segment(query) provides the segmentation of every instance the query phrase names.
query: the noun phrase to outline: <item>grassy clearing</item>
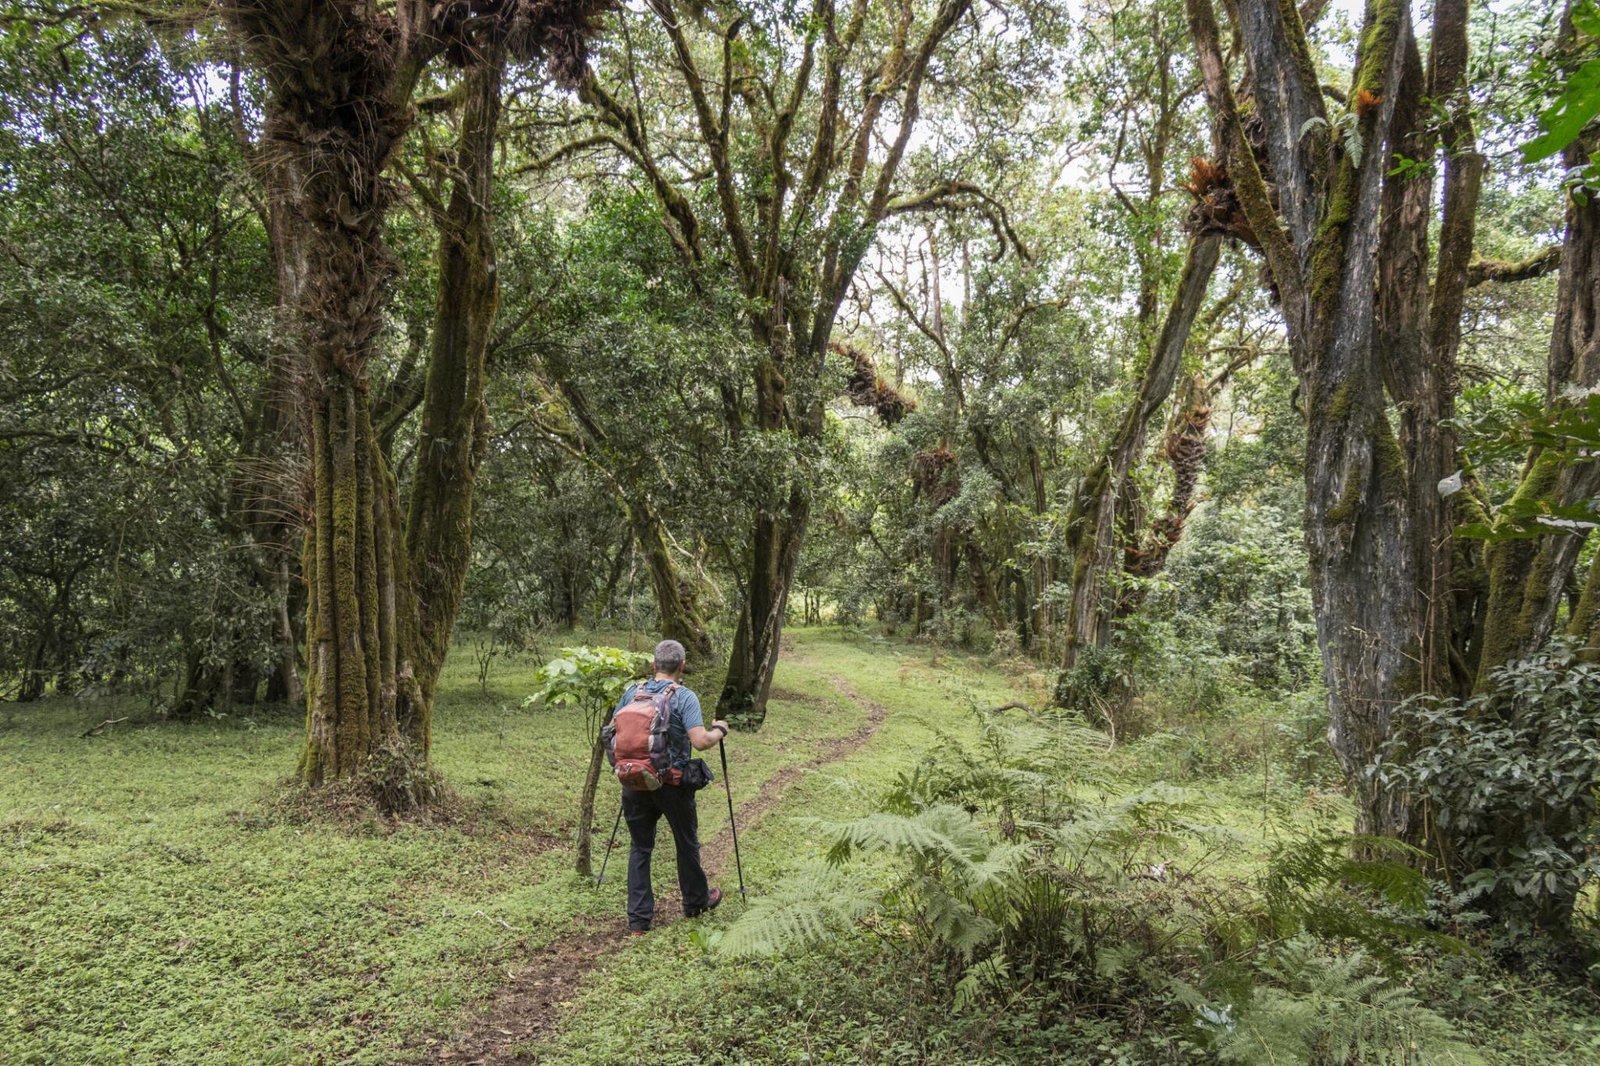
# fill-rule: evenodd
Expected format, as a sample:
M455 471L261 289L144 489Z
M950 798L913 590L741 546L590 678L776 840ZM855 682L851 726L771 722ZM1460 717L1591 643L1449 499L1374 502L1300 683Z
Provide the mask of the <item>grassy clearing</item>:
M621 915L622 885L596 890L569 872L579 787L588 749L581 717L520 710L538 660L502 660L484 696L470 658L458 655L444 680L436 722L434 761L464 801L464 816L449 825L335 824L302 816L280 801L303 734L300 716L282 709L194 724L159 723L113 727L107 737L80 738L84 728L126 711L67 699L10 711L0 726L0 1061L27 1063L388 1062L417 1033L453 1029L502 979L501 968L592 915ZM801 703L778 699L761 741L742 741L735 757L735 797L755 795L766 775L798 753L859 726L863 712L825 686ZM702 832L709 839L727 819L717 804L704 804ZM615 798L606 795L599 814L609 822ZM696 686L715 692L714 678L701 677ZM572 638L618 641L616 633Z
M621 877L597 890L568 870L587 737L580 716L521 711L538 659L501 660L484 695L469 655L457 656L441 690L433 758L462 799L463 815L446 825L335 824L283 804L283 778L301 743L302 720L285 710L202 723L117 726L105 737L78 737L106 715L106 705L61 700L0 717L0 1061L11 1063L387 1063L422 1057L406 1050L422 1035L461 1029L527 954L591 918L623 920ZM1042 1019L1020 1011L950 1015L941 977L908 968L885 940L847 937L801 958L752 963L704 952L689 922L665 927L604 961L585 986L559 1040L537 1049L541 1063L612 1064L654 1047L661 1063L852 1063L1011 1062L1058 1026L1079 1047L1095 1018ZM748 882L761 892L816 858L824 835L809 818L845 819L869 810L890 779L946 738L971 733L974 708L1042 701L1045 679L1024 669L991 668L963 656L827 630L801 632L779 670L769 727L732 745L735 801L754 800L774 774L860 728L874 700L890 710L879 732L860 750L799 780L757 829L741 836ZM1191 789L1206 820L1231 831L1213 874L1247 879L1276 840L1299 829L1348 825L1344 803L1321 788L1292 785L1269 751L1252 752L1242 726L1235 773L1217 776L1193 764L1194 738L1168 734L1105 752L1096 766L1062 768L1085 796L1174 778ZM1420 977L1427 997L1456 997L1468 1029L1510 1062L1592 1062L1600 1025L1588 1031L1564 996L1459 962ZM702 804L702 838L719 833L727 813L719 795ZM598 817L609 824L616 799L603 793ZM671 860L657 864L658 885L673 883ZM692 684L710 694L716 679L700 676ZM1541 1020L1511 1024L1518 1008ZM616 633L572 639L624 641ZM735 899L716 920L737 916Z

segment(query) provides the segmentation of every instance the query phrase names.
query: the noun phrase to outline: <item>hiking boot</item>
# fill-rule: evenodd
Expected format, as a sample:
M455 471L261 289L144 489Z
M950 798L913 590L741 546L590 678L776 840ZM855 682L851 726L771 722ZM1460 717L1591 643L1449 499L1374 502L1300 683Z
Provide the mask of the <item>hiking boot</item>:
M690 919L715 909L722 901L723 895L719 888L710 888L708 895L708 903L703 907L692 911L686 910L684 915Z
M628 931L628 937L642 937L648 934L649 930L645 929L634 929L630 928Z

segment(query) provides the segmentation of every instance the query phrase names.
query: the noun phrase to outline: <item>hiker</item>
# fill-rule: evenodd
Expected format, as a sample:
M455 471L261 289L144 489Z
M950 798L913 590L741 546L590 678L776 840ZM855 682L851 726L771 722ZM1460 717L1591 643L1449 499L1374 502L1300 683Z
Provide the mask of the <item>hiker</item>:
M628 929L633 936L649 931L655 910L650 867L659 819L664 815L674 838L680 887L685 917L694 917L718 906L723 896L719 888L710 887L700 860L695 792L709 783L710 774L702 761L693 759L691 749L701 751L715 747L730 733L727 724L719 719L706 729L697 695L681 684L686 662L686 650L677 640L662 640L654 650L654 678L627 688L612 717L638 699L637 709L658 708L665 702L664 761L670 765L658 776L648 759L626 760L622 740L613 740L613 763L623 787L622 812L632 841L628 866Z

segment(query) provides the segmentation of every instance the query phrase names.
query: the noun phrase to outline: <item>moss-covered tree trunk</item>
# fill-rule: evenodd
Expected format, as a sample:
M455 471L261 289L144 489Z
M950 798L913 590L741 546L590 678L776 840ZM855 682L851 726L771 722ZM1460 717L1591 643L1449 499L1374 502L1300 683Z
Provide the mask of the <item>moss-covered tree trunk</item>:
M470 498L485 425L482 402L484 352L495 307L494 263L487 216L501 61L494 39L471 42L450 205L440 214L441 278L410 523L405 521L397 486L374 425L368 368L378 352L395 267L382 237L394 191L385 171L412 119L410 94L423 65L446 46L429 6L406 0L387 13L359 3L302 4L286 0L240 0L225 12L269 82L263 153L273 169L271 216L280 233L291 324L291 355L309 455L311 520L302 551L307 603L307 742L300 761L301 778L313 786L371 771L384 803L399 808L424 800L424 776L413 771L428 758L432 691L447 647L470 548Z
M1567 599L1586 532L1554 532L1536 539L1513 539L1492 544L1488 556L1489 588L1477 674L1478 688L1486 687L1491 670L1533 652L1549 638L1557 623L1561 604ZM1546 407L1553 413L1567 402L1570 390L1590 390L1600 383L1600 200L1590 195L1581 201L1568 196L1557 303L1547 372ZM1573 506L1600 495L1600 462L1571 462L1548 450L1533 454L1515 498L1516 504ZM1565 628L1593 646L1600 637L1600 574L1592 568ZM1590 135L1581 138L1564 151L1563 163L1574 171L1588 164L1600 139ZM1519 522L1512 514L1497 523L1506 530Z
M1127 497L1130 474L1144 451L1150 424L1171 394L1193 326L1220 254L1220 237L1198 233L1189 240L1183 269L1163 326L1142 371L1137 394L1100 458L1084 478L1068 522L1068 549L1075 567L1064 635L1061 665L1066 679L1084 651L1108 642L1117 599L1110 580L1119 568L1119 534L1124 516L1118 507ZM1071 685L1063 685L1058 695L1069 700Z
M757 509L751 529L748 577L743 589L724 684L718 700L718 715L757 727L763 722L779 654L787 603L809 517L811 499L810 488L797 478L778 498ZM783 433L792 428L783 372L783 346L789 341L783 326L760 323L756 332L770 354L756 374L756 431L769 434Z
M404 724L408 735L426 754L431 731L429 719L435 686L447 654L470 563L473 495L490 428L484 399L485 365L500 294L490 208L493 199L494 153L500 116L503 50L487 43L464 73L457 141L450 165L451 193L444 215L436 219L439 235L439 284L417 450L417 465L405 530L405 545L419 608L414 667L419 699Z
M1173 472L1172 492L1160 515L1150 520L1137 541L1130 541L1124 550L1123 571L1133 577L1147 579L1162 571L1172 550L1179 541L1197 498L1197 492L1206 457L1206 435L1211 423L1211 396L1218 384L1197 373L1182 388L1163 442L1162 451ZM1117 600L1117 617L1129 615L1145 601L1149 585L1142 582L1129 587Z
M649 572L658 609L660 637L681 641L692 661L702 667L709 666L713 650L708 628L699 609L694 583L684 576L672 554L664 522L648 500L624 501L640 549Z
M1393 0L1369 4L1348 96L1353 114L1343 129L1331 122L1298 11L1274 0L1242 0L1235 10L1253 97L1249 133L1234 98L1210 0L1188 0L1190 21L1213 114L1227 139L1228 164L1240 205L1260 243L1282 310L1307 416L1305 534L1330 713L1329 737L1356 797L1358 830L1404 836L1409 824L1408 802L1363 771L1390 735L1392 709L1412 692L1449 685L1448 633L1429 605L1442 606L1454 581L1436 577L1450 558L1448 509L1426 495L1454 465L1455 451L1447 426L1465 261L1470 255L1477 180L1461 80L1466 57L1466 0L1442 0L1435 8L1435 55L1424 80L1407 4ZM1427 275L1431 193L1410 171L1393 176L1395 154L1419 151L1431 158L1438 146L1419 132L1418 87L1449 116L1452 152L1432 305ZM1388 414L1391 401L1405 408L1398 433Z
M314 514L303 565L310 594L308 613L308 736L300 767L301 777L312 786L358 774L381 752L407 763L417 727L427 723L411 655L416 645L417 621L408 563L402 547L397 490L373 430L365 381L334 359L324 357L313 366L316 376L309 410ZM400 807L416 801L416 796L395 795L384 797Z

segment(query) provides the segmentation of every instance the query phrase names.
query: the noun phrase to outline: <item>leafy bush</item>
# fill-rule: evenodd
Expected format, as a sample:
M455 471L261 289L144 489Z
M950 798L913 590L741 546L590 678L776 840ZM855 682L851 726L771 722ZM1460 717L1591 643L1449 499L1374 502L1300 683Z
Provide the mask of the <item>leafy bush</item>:
M1512 943L1527 947L1530 934L1569 935L1577 897L1600 870L1596 791L1600 786L1600 666L1581 660L1576 645L1558 641L1545 651L1492 672L1488 690L1465 700L1419 697L1401 708L1395 738L1370 770L1395 788L1407 789L1418 800L1431 850L1454 888L1481 896L1486 910L1502 924Z
M524 707L576 707L585 714L589 751L589 758L579 804L579 830L576 844L575 867L580 875L589 876L591 872L595 801L603 760L600 730L629 681L643 674L650 661L649 655L603 646L563 648L562 655L540 668L535 678L540 687L524 700Z

